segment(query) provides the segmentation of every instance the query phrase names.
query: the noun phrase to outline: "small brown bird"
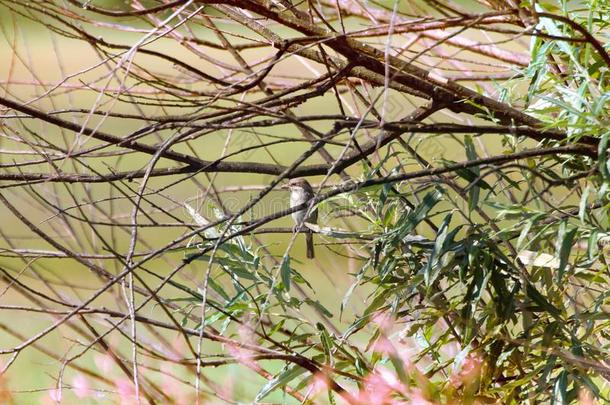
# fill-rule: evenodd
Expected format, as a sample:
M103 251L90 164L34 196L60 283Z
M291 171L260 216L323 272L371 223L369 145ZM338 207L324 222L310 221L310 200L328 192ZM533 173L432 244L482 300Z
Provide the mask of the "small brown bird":
M302 204L314 198L314 193L310 184L304 178L296 178L290 180L288 183L288 187L290 191L290 207L294 207ZM317 208L313 208L307 219L303 219L307 211L307 207L302 210L291 213L296 226L304 222L316 224L318 216ZM314 258L314 254L313 233L307 229L306 235L307 257L311 259Z

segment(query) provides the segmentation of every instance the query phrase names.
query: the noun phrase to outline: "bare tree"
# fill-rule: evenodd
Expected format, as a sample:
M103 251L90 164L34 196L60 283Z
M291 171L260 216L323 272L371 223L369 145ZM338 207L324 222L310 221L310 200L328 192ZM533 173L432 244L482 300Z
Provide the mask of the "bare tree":
M4 64L0 116L2 150L0 198L3 208L0 251L2 355L1 399L17 403L43 394L47 401L72 403L76 397L105 398L124 403L234 403L253 402L381 404L416 403L496 403L608 401L607 316L609 215L608 108L610 56L598 38L607 37L607 3L595 1L588 9L553 1L476 0L476 4L427 0L389 3L346 1L228 0L224 1L170 0L115 2L70 0L0 1ZM314 185L314 200L289 209L285 180L306 176ZM35 390L15 383L28 363L20 358L34 351L52 368L30 371L40 383ZM315 233L319 254L313 262L302 260L300 232ZM290 223L291 212L319 209L319 225Z

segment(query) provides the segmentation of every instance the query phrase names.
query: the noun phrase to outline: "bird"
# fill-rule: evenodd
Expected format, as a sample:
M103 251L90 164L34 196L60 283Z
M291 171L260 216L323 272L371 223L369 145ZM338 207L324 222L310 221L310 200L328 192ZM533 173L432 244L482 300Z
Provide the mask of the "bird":
M291 208L302 204L311 200L314 196L313 189L307 180L303 178L293 178L288 183L288 188L290 191L290 206ZM292 213L292 217L295 223L295 230L301 223L305 222L313 224L317 224L318 214L317 208L313 207L307 219L304 218L307 212L308 206L300 210ZM313 259L315 255L314 253L313 234L311 230L307 229L306 238L306 254L308 259Z

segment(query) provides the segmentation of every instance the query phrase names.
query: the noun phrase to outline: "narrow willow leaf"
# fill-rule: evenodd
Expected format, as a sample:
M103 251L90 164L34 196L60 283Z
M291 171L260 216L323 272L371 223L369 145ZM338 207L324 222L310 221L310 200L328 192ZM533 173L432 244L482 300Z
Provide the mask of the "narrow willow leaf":
M425 195L421 203L412 211L407 212L401 216L397 223L398 235L399 239L401 239L414 230L417 225L425 218L430 211L442 198L442 194L439 190L435 190Z
M567 224L564 220L560 226L557 241L558 247L559 265L557 275L557 280L561 281L567 265L577 231L577 228L567 229Z
M249 263L253 263L254 259L254 255L247 250L244 246L238 244L230 243L224 243L219 246L219 249L225 252L234 258L238 260L244 260Z
M290 256L286 255L283 258L280 269L280 271L282 282L286 291L290 291L291 275L290 260Z
M557 355L552 355L552 354L548 356L544 369L543 373L541 375L541 381L545 381L545 382L549 380L553 370L555 367L557 359Z
M605 179L610 179L610 162L608 159L608 155L607 151L609 142L610 135L610 131L604 134L601 138L599 142L598 151L598 167L600 172Z
M283 319L278 322L278 323L274 325L272 329L267 332L268 337L269 336L271 336L274 334L282 328L286 320L287 319Z
M381 281L383 281L387 275L393 271L396 266L398 262L398 258L393 257L388 260L385 260L379 270L379 274Z
M587 205L588 197L590 193L590 187L586 187L586 188L582 195L579 206L579 218L582 224L583 223L584 223L585 214L587 209Z
M347 329L343 334L342 339L346 339L352 334L359 330L368 324L374 313L376 311L385 304L388 296L392 294L392 290L382 290L373 300L365 310L363 315L355 320Z
M333 391L329 389L328 391L327 389L327 394L329 401L330 405L336 405L337 403L335 399L335 396Z
M347 306L347 304L356 287L358 286L360 282L362 277L360 273L356 279L350 286L346 292L341 302L340 311L340 317L341 319L344 310Z
M584 114L576 109L571 105L558 98L543 96L542 99L560 107L561 110L568 112L572 115L577 117L584 118Z
M521 232L517 242L516 247L516 248L518 252L521 248L525 239L529 233L534 222L532 219L531 219L526 222L526 223Z
M475 182L473 181L478 180L476 183L479 188L494 192L490 184L483 180L484 179L477 179L479 175L478 172L473 171L473 169L469 168L462 168L464 169L459 169L455 171L457 175L470 183Z
M409 379L405 370L405 365L403 360L398 354L395 350L392 350L389 355L392 364L395 370L398 377L405 385L409 384Z
M567 386L568 388L568 371L564 369L559 375L555 383L554 398L557 403L564 404L569 404Z
M592 113L597 116L598 115L604 114L606 104L610 99L610 92L605 92L602 96L594 100L593 104ZM598 68L606 64L601 60L591 66L591 68Z
M328 236L332 238L341 239L341 238L360 239L370 240L375 236L371 234L367 234L359 232L354 232L338 228L334 228L326 226L325 227L314 224L308 223L304 223L305 226L313 231L322 235Z
M588 259L592 261L596 259L599 251L598 242L598 231L594 230L590 235L588 239L588 244L587 251Z
M600 390L592 379L588 376L584 374L580 374L582 375L577 375L575 378L579 381L580 381L582 385L586 386L591 393L596 397L599 398L601 394Z
M309 375L304 377L303 377L298 384L294 386L294 390L296 391L300 391L308 387L312 386L312 382L314 381L315 376L313 375ZM304 402L303 405L312 405L312 403L308 402ZM317 357L316 359L318 362Z
M306 298L305 301L310 305L316 308L326 316L326 317L331 318L334 316L328 309L317 300L313 300L309 298Z
M434 247L431 253L427 264L424 270L424 277L425 283L428 287L434 282L440 271L441 264L440 261L441 256L445 253L445 242L447 238L448 231L448 227L452 217L452 213L449 213L444 219L438 231Z
M292 365L287 368L270 381L260 390L255 399L255 402L259 402L277 388L284 386L297 377L308 371L296 365Z
M201 215L193 208L188 204L184 202L184 205L192 219L201 227L209 226L210 222ZM204 235L206 238L213 239L217 238L219 235L215 227L211 227L204 230Z
M470 353L472 349L471 345L468 345L465 347L459 352L455 355L452 366L452 370L455 374L456 373L462 368L463 363L466 358Z
M219 264L226 271L230 274L240 278L249 279L247 280L259 281L256 275L248 270L244 263L239 261L228 259L230 258L216 256L213 262ZM209 262L211 256L207 255L200 255L196 253L194 254L190 254L185 256L186 260L190 260L192 256L198 261Z
M369 315L365 315L359 318L350 325L343 334L342 337L343 340L347 339L350 336L354 333L361 329L369 323L371 316Z
M215 277L210 277L208 281L209 285L220 295L227 301L229 301L230 297L228 295L225 291L225 289L222 285L218 284L214 278ZM201 300L200 298L199 301Z
M528 283L527 288L527 296L542 309L548 312L556 318L560 318L560 310L548 302L544 296L532 285Z
M386 203L390 189L394 186L390 183L387 183L382 187L378 196L378 203L376 208L376 212L378 216L381 216L381 214Z
M551 52L555 46L554 41L542 41L538 38L533 37L531 47L531 60L530 65L526 71L528 77L531 77L526 98L526 105L530 104L531 100L533 100L536 93L540 89L540 84L545 77L545 74L547 70L547 60L549 52Z
M322 344L327 363L328 362L331 366L333 364L333 360L332 351L333 343L331 338L326 329L322 324L318 322L316 326L320 333L320 340Z
M478 185L480 173L480 167L474 167L470 169L474 174L477 177L474 179L475 183L470 184L468 194L469 194L468 203L468 207L470 212L471 212L478 207L480 192L480 186ZM471 136L466 135L464 140L467 159L472 161L478 159L478 156Z
M390 290L382 290L373 300L365 310L364 313L365 315L369 315L376 311L382 306L386 303L386 301L387 297L393 292Z
M476 289L472 299L473 303L474 304L478 303L482 296L492 275L492 271L491 271L485 267L480 268L484 273L482 276L477 273L477 277L475 279L475 283Z

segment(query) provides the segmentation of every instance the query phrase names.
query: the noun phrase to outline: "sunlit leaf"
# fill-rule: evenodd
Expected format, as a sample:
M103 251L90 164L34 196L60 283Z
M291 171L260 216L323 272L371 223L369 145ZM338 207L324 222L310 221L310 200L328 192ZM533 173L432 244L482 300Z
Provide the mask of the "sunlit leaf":
M292 365L288 367L265 385L262 388L258 393L255 398L255 402L259 402L276 389L284 386L307 371L299 366Z
M286 291L290 291L291 277L290 256L287 255L283 257L280 267L280 271L282 282Z
M561 282L563 275L565 271L574 242L578 229L576 228L568 228L567 224L565 221L560 224L559 232L557 237L557 241L559 261L559 265L557 273L557 280Z

